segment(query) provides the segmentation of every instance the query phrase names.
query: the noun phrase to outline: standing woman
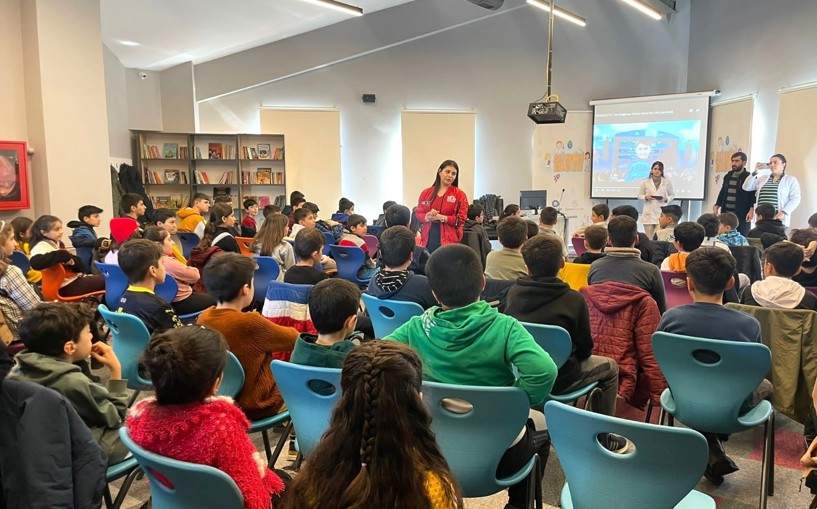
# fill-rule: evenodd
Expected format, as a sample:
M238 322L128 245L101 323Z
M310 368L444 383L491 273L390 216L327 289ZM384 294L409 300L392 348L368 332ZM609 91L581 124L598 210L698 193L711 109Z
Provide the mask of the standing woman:
M430 253L443 245L452 244L458 244L462 237L463 224L467 218L468 200L466 195L458 187L458 177L459 169L457 163L452 160L446 160L440 166L433 186L428 188L421 192L415 213L416 219L422 223L420 245L426 247Z
M664 176L664 164L660 161L655 161L651 167L650 176L646 179L642 181L637 199L645 201L641 215L641 219L647 238L652 240L658 223L662 205L671 201L675 198L672 184L670 180Z
M743 190L748 191L756 191L756 201L755 206L765 203L771 204L777 210L774 218L782 221L785 227L790 227L791 215L800 203L801 197L799 181L794 177L786 174L785 170L787 162L785 157L781 154L775 154L770 159L769 164L757 163L754 172L743 182ZM758 177L758 171L765 168L771 169L771 174Z

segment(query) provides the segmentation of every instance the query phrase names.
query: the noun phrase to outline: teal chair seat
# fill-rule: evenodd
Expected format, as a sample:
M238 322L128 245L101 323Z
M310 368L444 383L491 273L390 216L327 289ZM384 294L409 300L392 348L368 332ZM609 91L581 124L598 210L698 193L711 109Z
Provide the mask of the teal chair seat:
M716 509L716 503L710 496L698 491L694 490L689 493L679 502L671 509ZM567 482L562 489L560 499L561 509L577 509L578 506L574 506Z
M113 350L120 362L122 370L122 377L127 380L127 387L135 391L128 400L128 407L135 401L141 391L153 389L152 382L141 374L138 361L150 340L150 334L142 321L137 317L129 314L112 312L103 304L98 305L98 311L109 328L113 337Z
M425 311L418 303L385 299L380 299L369 294L363 293L362 298L372 323L376 338L384 338L389 335L406 322L412 317L421 315Z

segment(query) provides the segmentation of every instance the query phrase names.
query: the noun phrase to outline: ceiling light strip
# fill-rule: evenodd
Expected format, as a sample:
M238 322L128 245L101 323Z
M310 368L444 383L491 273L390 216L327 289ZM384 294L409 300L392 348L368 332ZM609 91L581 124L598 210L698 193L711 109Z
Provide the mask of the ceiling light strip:
M586 27L586 20L582 17L560 8L556 7L554 10L554 16L564 19L582 27ZM527 0L527 3L544 10L550 12L550 5L541 0Z
M313 4L318 5L354 16L363 16L364 13L362 8L354 6L334 0L301 0Z
M638 0L621 0L625 3L645 14L650 17L656 20L662 20L662 15L658 11Z

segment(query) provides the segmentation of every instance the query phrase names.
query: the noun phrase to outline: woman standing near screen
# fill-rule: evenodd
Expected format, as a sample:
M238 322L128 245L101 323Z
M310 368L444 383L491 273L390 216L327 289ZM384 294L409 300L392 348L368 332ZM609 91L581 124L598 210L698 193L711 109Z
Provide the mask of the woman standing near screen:
M640 218L644 228L647 238L652 240L658 223L658 219L661 213L661 207L674 199L674 193L672 184L670 180L664 176L664 164L660 161L655 161L651 167L650 176L641 183L638 195L638 199L645 202Z
M457 163L452 160L446 160L439 166L434 184L430 187L421 192L415 212L416 219L422 223L420 245L425 247L431 252L443 245L459 243L462 237L463 224L467 218L468 200L464 192L458 189L458 177L459 169Z
M743 190L748 191L756 191L755 207L760 204L767 203L775 207L776 213L774 218L782 221L785 227L790 227L791 215L799 205L801 198L800 187L798 179L785 173L787 163L786 158L781 154L775 154L770 159L769 164L757 163L754 172L743 182ZM771 169L770 175L758 176L758 171L765 168Z

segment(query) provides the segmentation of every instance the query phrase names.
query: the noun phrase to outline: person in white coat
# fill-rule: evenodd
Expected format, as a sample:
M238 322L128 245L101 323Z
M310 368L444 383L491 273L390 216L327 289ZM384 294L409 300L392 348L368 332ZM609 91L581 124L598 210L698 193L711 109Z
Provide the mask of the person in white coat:
M773 219L780 219L788 229L791 221L791 215L799 205L801 198L800 185L796 178L785 173L787 161L783 154L775 154L770 159L769 163L757 163L755 169L749 177L745 179L742 187L746 191L756 191L755 207L763 203L767 203L775 207L776 213ZM758 171L765 168L771 169L771 174L759 176Z
M661 207L674 199L674 193L672 184L670 180L664 176L664 164L660 161L655 161L651 167L650 177L642 181L637 198L645 202L640 218L644 228L647 238L652 240L657 226L659 222L658 220L661 213Z

